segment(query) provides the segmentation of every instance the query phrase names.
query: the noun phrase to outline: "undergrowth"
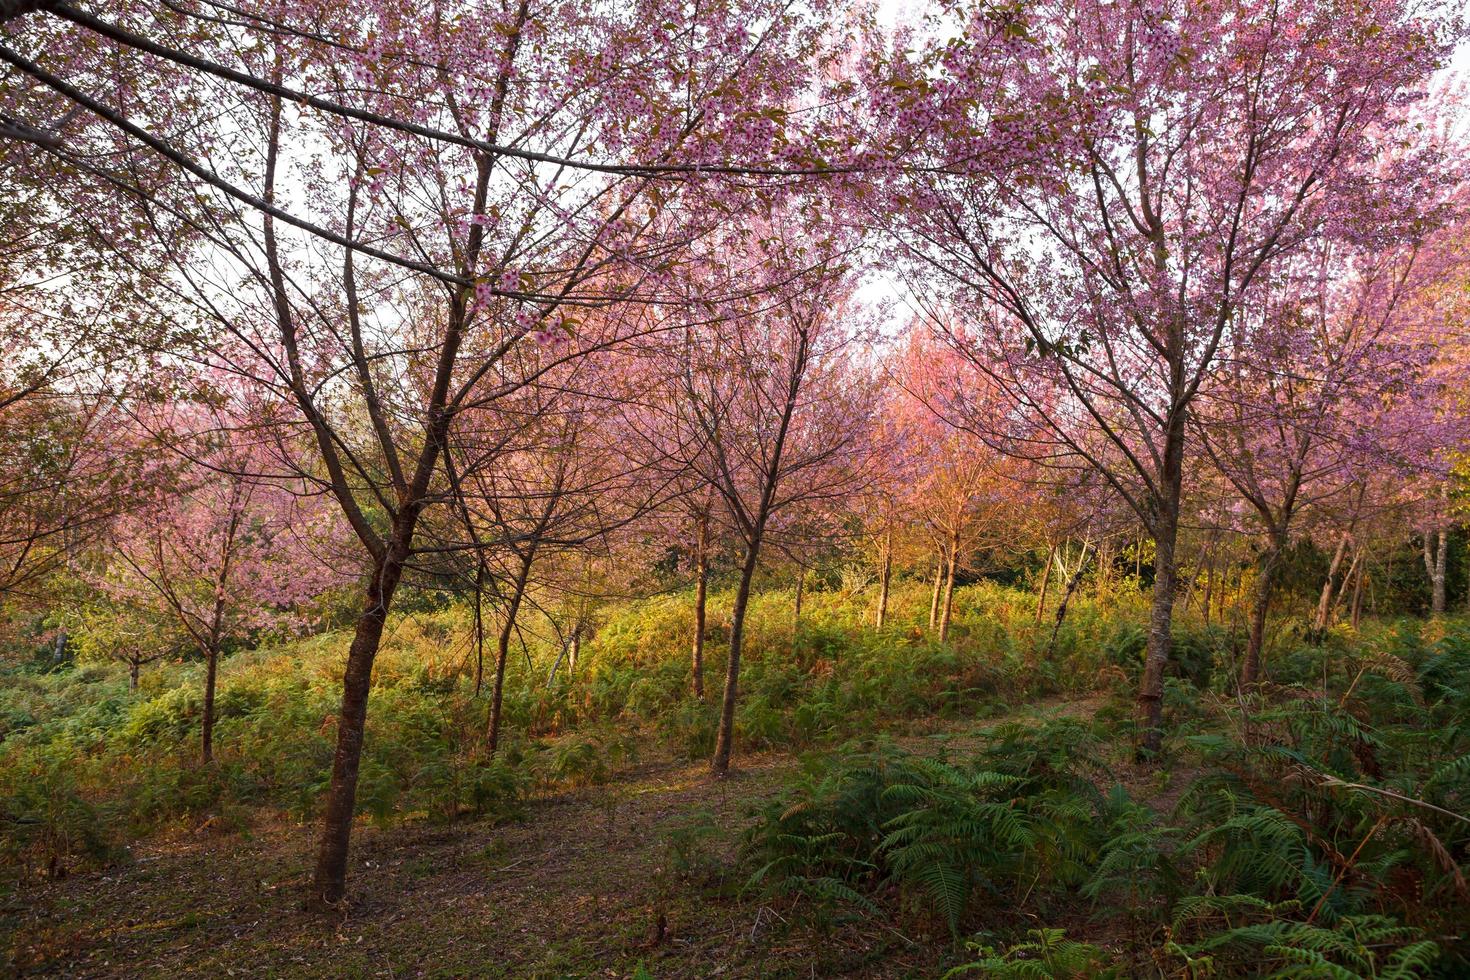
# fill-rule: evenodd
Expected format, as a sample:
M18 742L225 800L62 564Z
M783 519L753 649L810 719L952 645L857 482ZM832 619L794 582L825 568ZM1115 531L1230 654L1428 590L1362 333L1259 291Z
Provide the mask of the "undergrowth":
M221 669L213 766L197 764L203 665L177 661L147 668L137 692L129 691L124 668L97 663L10 667L0 679L0 860L23 878L124 859L132 840L177 825L239 830L264 813L299 822L315 818L328 782L347 633L334 633L229 657ZM573 668L549 645L518 650L506 682L503 748L496 759L485 754L488 678L477 694L468 616L457 608L397 617L390 623L377 664L358 794L359 811L376 822L515 817L529 795L608 781L646 743L690 760L709 757L714 741L718 705L692 699L687 652L694 625L687 594L636 602L612 611ZM868 624L868 599L839 592L810 592L799 629L792 633L789 591L758 595L750 611L737 720L739 751L832 745L858 732L985 715L1007 700L1080 692L1111 677L1106 643L1116 630L1117 609L1077 602L1050 658L1042 663L1035 649L1029 595L986 584L960 590L951 642L940 643L916 623L927 607L925 588L915 583L895 591L892 627L876 634ZM707 684L718 690L731 597L715 591L709 613Z
M745 842L747 885L817 929L878 923L911 935L948 935L955 944L953 976L1409 977L1462 976L1470 969L1470 892L1462 869L1470 853L1470 632L1432 625L1424 631L1399 626L1366 643L1296 650L1273 684L1250 697L1195 695L1196 711L1178 723L1163 775L1146 773L1131 760L1114 713L1100 712L1092 722L1052 717L980 731L978 746L960 755L911 754L879 739L811 758L803 774L758 814Z
M1375 624L1318 637L1283 629L1261 690L1243 697L1225 687L1241 637L1227 628L1181 622L1165 700L1170 738L1158 770L1132 761L1130 692L1143 652L1139 597L1076 598L1061 629L1035 621L1032 595L983 582L958 591L949 643L925 629L928 586L911 581L896 588L890 627L872 630L870 596L811 590L794 630L791 592L769 591L752 604L742 677L736 750L806 751L803 768L780 799L752 814L736 866L714 816L697 810L670 824L670 869L688 883L713 882L713 900L770 902L794 928L891 930L942 945L954 976L1464 976L1470 897L1463 871L1470 834L1470 631L1454 623ZM135 693L121 669L95 663L12 667L0 682L0 858L15 883L124 860L135 840L178 825L230 834L264 819L312 820L326 790L346 635L330 634L229 657L222 668L213 766L197 764L201 665L175 662L147 669ZM704 759L713 747L717 706L691 698L688 655L693 618L687 594L628 604L606 615L573 668L548 644L518 649L507 681L502 751L485 753L486 704L464 611L452 608L393 619L377 664L358 798L363 818L379 822L516 819L534 796L608 782L644 752ZM953 738L1025 703L1094 696L1095 716L1009 722ZM715 592L709 615L707 686L718 689L730 596ZM904 751L895 738L943 731L932 751Z

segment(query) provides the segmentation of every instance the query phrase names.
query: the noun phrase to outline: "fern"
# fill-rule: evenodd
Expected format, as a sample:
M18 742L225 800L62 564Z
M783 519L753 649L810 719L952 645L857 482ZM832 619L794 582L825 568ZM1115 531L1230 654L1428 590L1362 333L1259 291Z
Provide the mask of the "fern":
M1229 952L1240 967L1251 963L1257 975L1273 978L1334 978L1338 980L1362 980L1391 977L1407 980L1428 975L1441 954L1437 943L1422 939L1419 931L1381 915L1347 916L1331 928L1307 922L1292 922L1279 919L1235 927L1182 949L1189 954Z
M987 978L1014 978L1018 980L1071 980L1117 976L1116 972L1105 968L1106 954L1098 947L1066 938L1064 930L1049 928L1028 930L1029 941L1014 945L1001 952L991 947L975 944L970 947L983 958L946 971L944 979L981 971Z
M1179 833L1176 828L1159 826L1153 811L1130 800L1123 787L1117 784L1107 798L1107 838L1099 852L1098 859L1082 887L1082 894L1096 901L1110 895L1122 895L1128 908L1138 908L1151 898L1174 899L1180 888L1180 877L1173 857Z
M988 733L993 740L969 766L909 755L883 745L874 751L841 755L815 767L788 797L772 805L747 837L747 854L757 863L748 885L819 898L827 894L848 905L857 905L850 893L829 888L823 893L805 883L828 878L856 892L890 882L938 916L957 938L977 892L996 896L1049 883L1077 886L1089 878L1109 822L1101 818L1103 799L1091 782L1079 776L1073 753L1092 741L1089 731L1069 720L1054 720L1035 727L1011 726Z
M1461 784L1460 788L1461 792L1470 787L1470 753L1465 753L1457 758L1453 759L1437 768L1424 783L1424 792L1427 796L1430 790L1442 788L1449 784Z

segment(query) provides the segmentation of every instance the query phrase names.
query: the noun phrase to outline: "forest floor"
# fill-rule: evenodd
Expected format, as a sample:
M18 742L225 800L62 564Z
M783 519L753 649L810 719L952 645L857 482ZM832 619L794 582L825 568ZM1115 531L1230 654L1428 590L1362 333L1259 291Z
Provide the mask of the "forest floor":
M413 823L355 829L348 903L341 914L316 917L300 911L314 856L316 826L267 823L240 834L201 827L135 845L131 860L117 867L27 886L14 893L0 920L10 931L10 960L23 976L118 977L629 977L644 968L651 977L933 976L951 951L947 936L902 934L892 928L836 928L821 934L787 921L788 912L741 893L743 873L677 870L668 837L698 814L720 829L707 837L716 858L732 858L753 809L775 796L800 763L793 754L769 753L741 757L738 771L722 782L709 778L707 763L650 758L615 775L609 783L532 800L515 822L466 821L445 826ZM970 733L1005 719L932 723L896 740L911 751L964 750ZM1091 716L1099 701L1060 702L1018 712Z

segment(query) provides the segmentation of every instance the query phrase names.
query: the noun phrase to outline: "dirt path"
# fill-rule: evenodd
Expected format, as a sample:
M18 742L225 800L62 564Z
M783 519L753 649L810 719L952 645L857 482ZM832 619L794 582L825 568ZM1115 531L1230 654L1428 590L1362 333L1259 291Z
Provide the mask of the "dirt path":
M86 874L23 891L13 912L12 959L22 974L76 977L496 977L631 976L642 963L653 977L908 976L932 963L933 952L904 937L833 933L818 944L782 927L778 914L739 892L739 881L712 875L684 877L673 868L667 834L692 813L706 811L721 831L713 838L731 853L752 807L772 797L798 762L794 756L748 756L738 774L722 783L709 781L706 764L661 760L636 767L607 784L532 802L522 822L361 828L354 838L351 909L330 921L299 912L311 864L315 827L272 826L247 834L189 834L137 848L132 862L112 871ZM931 736L902 739L912 747L935 744ZM963 729L939 733L965 743ZM1064 706L1086 714L1090 704Z

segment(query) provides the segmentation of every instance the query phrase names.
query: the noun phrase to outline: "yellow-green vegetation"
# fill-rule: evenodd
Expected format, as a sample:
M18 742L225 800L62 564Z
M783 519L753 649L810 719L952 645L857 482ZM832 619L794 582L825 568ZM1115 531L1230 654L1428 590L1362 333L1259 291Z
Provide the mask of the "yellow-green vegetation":
M802 766L733 795L696 775L712 748L716 707L690 698L691 599L677 593L610 609L574 666L555 648L531 643L511 666L502 751L485 754L486 697L474 693L475 655L466 611L453 606L394 617L378 663L358 801L361 816L386 834L417 834L433 824L479 838L526 820L544 834L597 835L596 826L557 826L544 801L592 786L610 828L638 782L630 767L659 761L695 774L671 811L651 817L645 880L630 888L664 915L754 918L763 941L729 960L745 976L840 962L780 949L805 933L837 936L835 949L877 949L879 960L839 960L874 975L1079 976L1447 976L1466 966L1470 900L1462 870L1470 838L1470 631L1459 621L1376 623L1319 637L1286 630L1271 657L1272 683L1247 696L1212 692L1211 678L1229 673L1239 633L1187 622L1179 626L1163 766L1137 767L1131 757L1131 692L1143 645L1137 594L1076 598L1060 628L1034 622L1034 595L985 582L960 589L948 643L921 627L928 587L908 582L896 589L893 627L875 633L868 601L836 588L809 592L794 632L790 591L762 593L752 608L738 728L740 750L769 762L805 752ZM214 766L197 764L198 664L154 664L130 693L125 667L103 664L12 668L0 690L0 815L8 888L64 887L64 876L131 872L134 851L173 833L206 829L212 842L276 833L316 816L333 747L335 695L348 637L336 632L229 657L222 671ZM561 950L561 974L580 975L620 942L615 962L656 975L699 975L683 949L643 935ZM716 672L729 596L712 595L708 668ZM528 859L492 843L477 845L496 869ZM1018 719L1015 705L1052 703L1066 707Z
M126 841L179 820L213 819L244 827L258 808L303 821L313 818L330 764L341 667L349 635L336 633L230 657L221 675L216 765L198 766L194 743L200 709L199 663L170 663L146 669L137 692L129 692L125 668L93 663L65 670L12 670L0 691L0 776L7 822L5 856L23 873L112 858ZM505 709L511 741L493 762L483 750L487 698L474 694L475 655L466 611L455 608L395 616L375 670L375 690L358 796L360 810L375 821L513 814L528 791L601 779L642 745L657 744L690 759L708 756L714 742L716 704L691 700L687 650L693 627L688 595L670 595L616 609L573 667L564 658L553 677L557 650L530 648L511 667ZM864 605L839 592L815 593L793 638L789 592L768 592L754 603L739 717L740 744L745 749L806 747L933 717L982 717L1012 699L1089 691L1115 673L1106 651L1134 644L1134 635L1095 605L1078 604L1049 658L1036 656L1037 629L1031 623L1028 595L979 584L960 592L958 629L953 643L939 644L908 622L878 635L863 627ZM719 641L729 596L716 594L711 602L710 672L722 670ZM917 585L902 597L917 609L923 598Z

